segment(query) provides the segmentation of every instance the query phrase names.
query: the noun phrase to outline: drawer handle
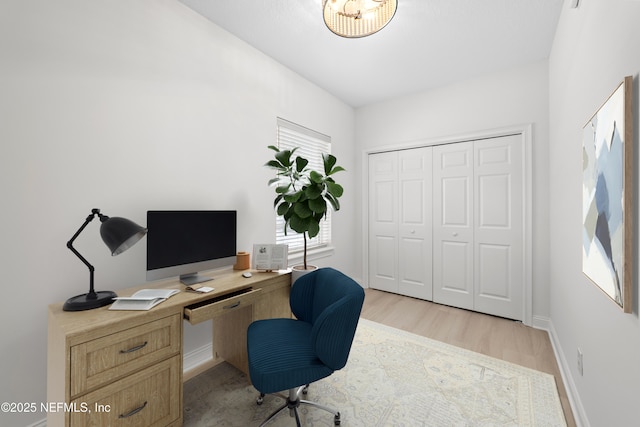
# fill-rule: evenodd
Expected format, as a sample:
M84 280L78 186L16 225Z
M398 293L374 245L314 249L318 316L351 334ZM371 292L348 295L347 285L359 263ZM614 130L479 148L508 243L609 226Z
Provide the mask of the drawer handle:
M130 417L138 413L144 409L147 405L148 402L146 400L141 406L133 410L126 414L121 414L119 415L119 419L122 419Z
M148 343L148 341L145 341L143 344L136 346L127 350L120 350L121 355L122 354L126 354L134 352L139 350L145 347Z
M232 309L238 307L241 303L241 301L239 301L231 305L225 306L224 305L223 309Z

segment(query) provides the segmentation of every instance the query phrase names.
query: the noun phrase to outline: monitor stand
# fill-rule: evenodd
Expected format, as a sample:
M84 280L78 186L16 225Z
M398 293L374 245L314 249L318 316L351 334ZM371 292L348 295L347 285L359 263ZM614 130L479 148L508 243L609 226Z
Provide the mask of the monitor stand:
M202 276L197 273L192 273L190 274L180 275L179 280L180 278L180 282L187 286L190 286L195 284L204 282L214 280L212 277L204 276Z

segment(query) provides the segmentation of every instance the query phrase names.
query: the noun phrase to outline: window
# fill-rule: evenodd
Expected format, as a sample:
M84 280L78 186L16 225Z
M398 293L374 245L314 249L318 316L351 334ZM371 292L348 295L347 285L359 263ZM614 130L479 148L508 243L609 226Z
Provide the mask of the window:
M331 153L331 141L330 137L278 117L277 124L277 145L280 150L299 147L296 153L309 160L308 167L314 170L323 171L322 153ZM287 230L287 234L284 233L284 219L280 216L276 216L276 244L288 244L290 254L303 251L304 244L302 235L290 229ZM320 233L312 239L307 241L307 251L328 246L331 240L331 209L327 209L327 214L320 227Z

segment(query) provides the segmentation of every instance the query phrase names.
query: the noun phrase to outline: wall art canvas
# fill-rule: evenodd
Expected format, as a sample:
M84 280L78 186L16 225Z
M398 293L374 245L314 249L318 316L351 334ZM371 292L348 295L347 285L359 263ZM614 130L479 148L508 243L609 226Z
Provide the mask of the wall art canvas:
M632 197L632 151L633 141L631 108L632 104L632 78L627 76L615 91L583 128L583 273L626 312L632 312L632 210L633 206Z

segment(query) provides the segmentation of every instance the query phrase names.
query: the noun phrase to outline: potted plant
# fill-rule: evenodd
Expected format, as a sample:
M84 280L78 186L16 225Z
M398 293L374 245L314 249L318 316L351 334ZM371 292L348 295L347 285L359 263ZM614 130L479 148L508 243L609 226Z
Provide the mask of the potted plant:
M275 158L264 165L276 170L276 177L269 181L269 186L275 186L276 196L274 200L274 207L278 215L283 217L285 236L288 228L302 234L304 243L303 260L303 270L311 269L307 262L307 241L318 235L321 223L330 207L336 211L340 209L339 199L343 193L343 187L335 182L332 176L336 173L346 169L336 165L336 157L330 154L322 154L323 166L324 171L315 171L308 167L309 161L303 157L295 154L298 147L288 150L280 150L274 146L267 147L275 152Z

